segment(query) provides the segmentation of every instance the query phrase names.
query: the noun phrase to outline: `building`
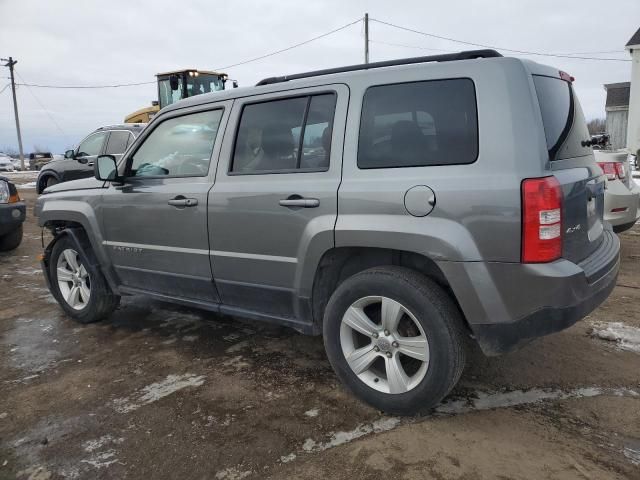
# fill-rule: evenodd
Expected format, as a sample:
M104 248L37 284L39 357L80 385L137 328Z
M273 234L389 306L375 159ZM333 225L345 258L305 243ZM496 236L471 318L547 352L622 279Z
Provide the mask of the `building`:
M625 49L629 51L632 60L628 115L628 123L626 145L629 150L633 153L637 153L640 149L640 29L638 29L626 45Z
M621 149L626 147L627 143L628 119L630 91L630 82L606 84L604 86L606 92L606 102L605 106L606 114L606 131L610 137L610 145L612 149Z

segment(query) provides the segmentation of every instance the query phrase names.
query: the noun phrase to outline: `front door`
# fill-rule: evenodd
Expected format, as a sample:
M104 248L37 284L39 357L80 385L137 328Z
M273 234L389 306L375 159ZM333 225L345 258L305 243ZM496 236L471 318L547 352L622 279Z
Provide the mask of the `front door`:
M128 290L149 292L195 301L218 302L218 295L213 281L209 258L209 243L207 229L207 198L214 179L217 155L216 140L226 119L225 111L230 107L230 102L208 105L203 109L174 112L151 126L134 150L128 153L118 170L126 177L123 185L111 185L103 197L102 217L106 248L122 284Z
M301 291L301 272L305 262L312 262L311 257L332 248L334 244L333 230L337 213L337 197L342 161L342 143L348 98L348 88L342 84L271 94L236 100L227 130L214 187L209 198L209 217L212 266L223 304L252 311L288 318L296 316L296 300L311 293Z
M95 160L102 152L109 132L102 131L91 134L82 141L78 147L75 154L75 160L70 160L69 168L66 168L64 174L64 181L74 180L90 176L93 171L93 167Z

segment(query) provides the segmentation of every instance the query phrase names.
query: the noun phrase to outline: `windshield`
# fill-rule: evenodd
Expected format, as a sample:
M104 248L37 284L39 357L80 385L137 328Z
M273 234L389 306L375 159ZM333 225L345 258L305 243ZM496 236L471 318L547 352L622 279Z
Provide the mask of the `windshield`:
M201 73L197 76L187 76L187 96L190 97L196 95L223 90L225 88L221 78L217 75L203 74Z

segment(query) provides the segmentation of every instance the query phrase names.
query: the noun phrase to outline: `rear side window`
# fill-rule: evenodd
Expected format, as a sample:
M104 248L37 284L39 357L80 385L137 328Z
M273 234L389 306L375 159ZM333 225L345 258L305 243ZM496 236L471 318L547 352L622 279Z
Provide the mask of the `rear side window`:
M477 110L474 83L469 79L450 79L378 86L369 88L364 95L358 147L358 167L362 169L407 167L460 164L467 164L475 161L478 154Z
M130 136L129 132L123 131L112 131L107 142L105 153L111 155L116 155L123 154L126 149Z
M246 105L243 109L236 139L231 172L239 174L309 171L325 171L329 166L332 128L337 95L333 93L283 99Z
M556 78L538 75L532 75L542 116L547 146L549 153L550 160L557 160L588 155L592 152L588 146L583 146L582 142L590 139L586 124L581 107L569 82Z

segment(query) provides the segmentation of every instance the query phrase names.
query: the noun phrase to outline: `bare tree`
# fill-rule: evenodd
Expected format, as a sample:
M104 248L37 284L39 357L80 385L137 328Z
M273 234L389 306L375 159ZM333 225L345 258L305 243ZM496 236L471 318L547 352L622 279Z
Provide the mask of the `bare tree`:
M590 120L587 124L588 130L591 135L605 133L606 129L606 120L602 118L599 118Z
M18 158L19 156L18 150L16 148L8 146L3 146L5 147L0 147L0 151L13 158Z

